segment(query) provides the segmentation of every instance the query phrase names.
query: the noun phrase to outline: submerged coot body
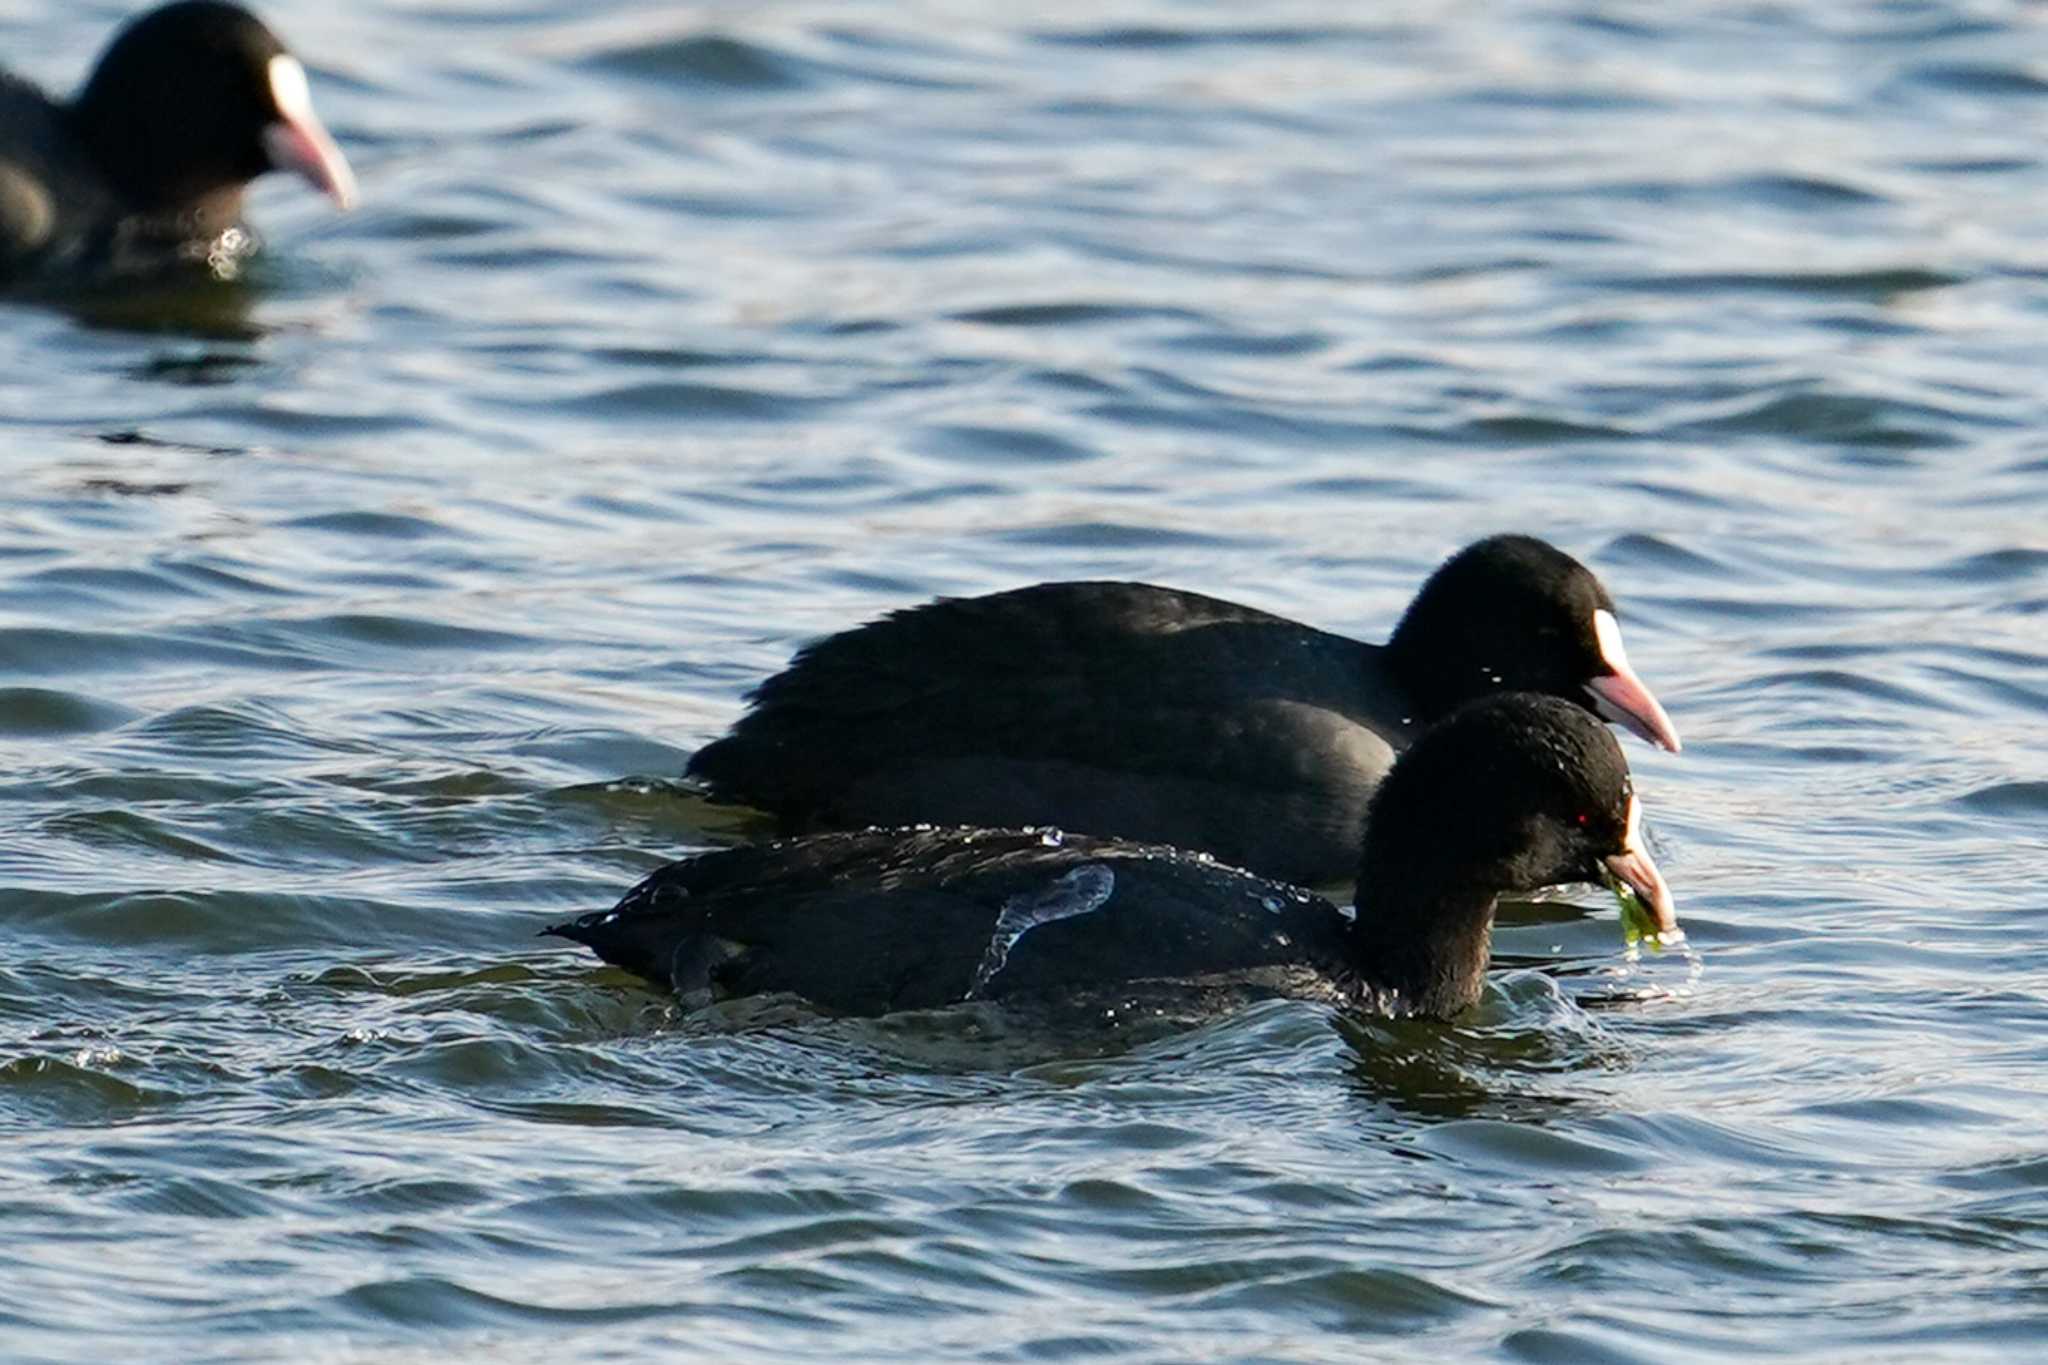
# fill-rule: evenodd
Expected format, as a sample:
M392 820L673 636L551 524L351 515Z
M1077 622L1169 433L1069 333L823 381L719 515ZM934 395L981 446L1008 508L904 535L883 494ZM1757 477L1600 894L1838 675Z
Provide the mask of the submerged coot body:
M752 694L750 712L688 765L714 795L773 813L786 833L924 822L1003 827L1042 825L1197 849L1267 876L1314 885L1334 885L1353 874L1367 803L1395 757L1423 728L1475 697L1519 689L1571 699L1674 751L1680 743L1661 707L1629 668L1608 592L1577 560L1531 536L1494 536L1466 548L1431 575L1385 646L1362 643L1241 605L1174 589L1118 582L1056 582L972 599L942 599L815 642Z
M612 909L548 929L693 1001L791 991L831 1010L867 1015L981 999L1092 993L1143 980L1255 975L1272 994L1333 999L1393 1013L1449 1016L1477 1000L1486 966L1496 897L1554 884L1618 877L1636 889L1667 931L1676 927L1667 890L1639 842L1639 815L1626 764L1612 735L1581 708L1547 697L1514 693L1474 703L1431 731L1397 761L1375 797L1359 866L1359 906L1354 916L1311 894L1177 849L1041 831L918 829L829 834L704 854L657 870Z
M76 99L58 103L18 78L0 72L0 281L159 268L182 259L204 259L238 222L247 182L273 168L297 171L345 208L353 201L354 184L348 165L314 113L304 70L263 23L238 6L209 0L185 0L150 11L117 34Z

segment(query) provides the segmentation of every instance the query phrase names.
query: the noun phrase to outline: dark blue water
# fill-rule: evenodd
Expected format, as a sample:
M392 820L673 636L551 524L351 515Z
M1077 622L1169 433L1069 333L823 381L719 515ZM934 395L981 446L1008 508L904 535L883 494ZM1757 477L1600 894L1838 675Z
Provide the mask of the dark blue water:
M341 219L296 184L265 184L252 206L270 249L236 284L0 314L0 1352L9 1360L960 1359L2018 1360L2048 1339L2048 756L2048 27L2024 5L1081 4L279 4L269 4L363 180L365 208ZM1495 529L1537 531L1591 562L1621 597L1632 655L1688 741L1680 758L1628 746L1697 960L1624 961L1612 907L1590 896L1509 911L1486 1003L1453 1025L1353 1022L1283 1003L1188 1028L1140 1017L1098 1037L1045 1037L988 1011L839 1024L781 1002L697 1018L534 931L731 832L672 779L800 640L927 597L1077 575L1138 577L1213 592L1377 639L1438 558ZM125 6L0 0L8 65L70 86Z

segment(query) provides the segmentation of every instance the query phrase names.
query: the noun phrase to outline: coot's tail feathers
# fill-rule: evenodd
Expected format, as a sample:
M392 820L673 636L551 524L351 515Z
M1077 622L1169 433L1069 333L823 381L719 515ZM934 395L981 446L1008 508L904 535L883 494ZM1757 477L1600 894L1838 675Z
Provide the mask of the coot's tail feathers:
M547 926L538 931L537 936L559 936L590 947L593 943L592 931L602 915L596 912L579 917L574 920Z
M616 909L591 913L541 929L540 935L561 937L583 945L605 963L666 984L669 975L658 968L666 962L663 933L672 944L675 929L661 916L631 916Z

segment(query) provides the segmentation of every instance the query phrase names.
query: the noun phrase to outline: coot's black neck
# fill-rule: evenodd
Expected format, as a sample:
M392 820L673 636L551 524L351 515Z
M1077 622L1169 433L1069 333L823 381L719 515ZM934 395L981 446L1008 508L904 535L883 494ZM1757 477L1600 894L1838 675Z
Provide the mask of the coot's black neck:
M79 137L128 206L143 213L167 216L177 214L190 221L183 225L194 235L235 225L241 217L244 194L241 184L215 175L169 173L155 156L153 142L140 142L81 120L74 124Z
M1434 638L1426 622L1420 626L1407 618L1379 651L1379 662L1400 686L1411 707L1409 712L1418 728L1427 727L1473 699L1499 691L1499 681L1469 662L1456 659L1447 644Z
M1349 932L1352 961L1346 965L1364 1005L1389 1013L1447 1018L1478 1002L1490 958L1490 940L1496 900L1494 892L1470 886L1426 891L1404 881L1405 873L1386 867L1369 870L1361 880L1356 917Z

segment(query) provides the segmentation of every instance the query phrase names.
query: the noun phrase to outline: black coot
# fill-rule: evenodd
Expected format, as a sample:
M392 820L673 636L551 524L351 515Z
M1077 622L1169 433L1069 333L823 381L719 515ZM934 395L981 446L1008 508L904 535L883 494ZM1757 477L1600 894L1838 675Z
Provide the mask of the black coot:
M1043 825L1201 850L1264 875L1316 886L1340 884L1355 872L1360 829L1371 793L1414 734L1471 699L1503 690L1528 690L1571 699L1675 752L1680 742L1661 706L1628 666L1610 596L1597 578L1574 558L1531 536L1501 535L1477 542L1444 563L1423 586L1386 646L1365 644L1230 602L1166 588L1119 582L1056 582L972 599L942 599L815 642L751 694L752 707L728 735L697 752L688 768L715 796L773 813L785 834L924 822L1001 827Z
M833 1011L870 1015L984 998L1083 997L1140 981L1227 977L1262 993L1331 1000L1391 1013L1448 1016L1474 1003L1483 985L1496 897L1560 883L1618 878L1636 890L1665 932L1677 928L1668 890L1639 841L1639 808L1615 738L1580 707L1520 692L1477 701L1427 733L1397 761L1374 797L1359 869L1359 908L1354 918L1306 892L1170 848L1048 832L920 829L829 834L704 854L655 871L611 909L548 929L695 1002L790 991Z
M159 268L180 259L207 259L225 233L238 225L245 184L270 169L296 170L346 209L354 199L354 182L346 161L314 113L305 71L261 21L236 5L206 0L182 0L140 16L115 37L77 98L61 104L13 76L0 72L0 280Z

